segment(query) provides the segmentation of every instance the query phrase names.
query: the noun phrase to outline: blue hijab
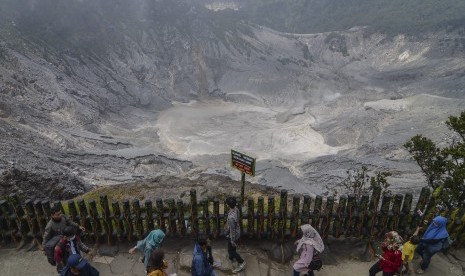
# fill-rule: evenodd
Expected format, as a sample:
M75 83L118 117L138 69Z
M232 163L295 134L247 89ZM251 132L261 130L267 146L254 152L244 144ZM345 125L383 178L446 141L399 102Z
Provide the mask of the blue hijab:
M147 237L143 240L137 242L136 248L143 252L144 256L144 264L147 269L148 262L154 249L160 248L162 242L165 236L165 234L162 230L158 229L150 232Z
M448 237L449 235L446 228L447 218L440 216L436 216L433 220L432 222L427 229L422 238L422 240L438 240L443 239Z

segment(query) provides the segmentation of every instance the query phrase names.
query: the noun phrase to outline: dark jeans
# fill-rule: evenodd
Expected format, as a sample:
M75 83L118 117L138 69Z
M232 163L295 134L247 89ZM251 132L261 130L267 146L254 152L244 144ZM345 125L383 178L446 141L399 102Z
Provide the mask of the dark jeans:
M377 273L382 271L382 269L380 267L380 261L378 261L370 268L369 272L369 276L375 276ZM382 276L391 276L395 275L396 272L383 272Z
M420 266L422 270L426 270L428 267L430 263L432 256L436 253L432 253L428 250L427 245L420 243L417 247L415 251L422 259Z
M310 276L314 276L314 272L313 271L309 271L304 275ZM293 270L293 276L299 276L300 274L300 272L298 272L295 270Z
M232 262L235 258L237 260L239 264L242 264L244 261L241 257L237 252L236 250L237 248L233 246L230 239L228 239L228 250L229 258Z

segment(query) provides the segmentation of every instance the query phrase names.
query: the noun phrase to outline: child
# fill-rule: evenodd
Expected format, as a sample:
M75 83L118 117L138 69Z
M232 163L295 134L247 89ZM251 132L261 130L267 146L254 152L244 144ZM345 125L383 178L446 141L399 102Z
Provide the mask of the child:
M166 269L168 268L168 264L164 259L164 251L160 249L154 249L152 253L150 258L149 265L147 269L148 276L167 276Z
M418 226L414 234L410 237L409 241L408 241L403 244L402 253L402 259L403 265L405 269L406 270L402 271L402 275L408 275L414 272L412 265L411 264L411 263L413 259L415 250L420 241L420 238L418 237L418 233L420 229Z

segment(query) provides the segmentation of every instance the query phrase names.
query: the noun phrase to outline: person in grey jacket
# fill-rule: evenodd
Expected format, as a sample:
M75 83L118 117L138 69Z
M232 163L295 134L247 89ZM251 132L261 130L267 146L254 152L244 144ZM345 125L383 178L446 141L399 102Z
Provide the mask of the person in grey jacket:
M85 228L81 226L74 222L64 215L62 214L61 209L57 206L53 206L51 210L51 220L48 222L44 231L43 239L42 243L42 247L45 248L47 242L55 236L61 235L66 226L72 226L80 229L85 232Z
M241 235L241 231L239 223L239 211L236 205L236 199L233 197L229 197L226 199L226 203L230 209L228 212L227 221L225 225L225 233L228 238L228 250L229 258L232 262L236 259L240 266L233 270L233 274L239 272L245 269L246 263L237 252L237 244L239 240Z

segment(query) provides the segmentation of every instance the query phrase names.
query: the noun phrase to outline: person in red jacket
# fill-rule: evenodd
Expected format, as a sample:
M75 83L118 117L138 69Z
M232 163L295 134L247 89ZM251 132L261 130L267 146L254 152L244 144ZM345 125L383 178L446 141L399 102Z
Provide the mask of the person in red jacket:
M380 260L377 262L370 268L369 273L370 276L375 276L379 272L383 271L383 276L392 276L399 272L402 264L402 254L399 249L402 242L402 240L396 231L392 231L386 234L385 240L382 244L382 248L383 252L382 256L378 256Z
M82 252L86 253L90 253L90 248L85 245L80 239L76 232L75 228L71 226L67 226L63 231L63 236L60 240L55 247L54 254L54 259L56 263L57 270L60 274L62 270L67 264L67 260L69 256L74 255L82 255ZM91 258L93 257L91 254Z

